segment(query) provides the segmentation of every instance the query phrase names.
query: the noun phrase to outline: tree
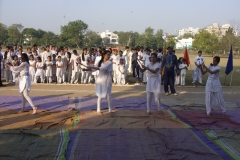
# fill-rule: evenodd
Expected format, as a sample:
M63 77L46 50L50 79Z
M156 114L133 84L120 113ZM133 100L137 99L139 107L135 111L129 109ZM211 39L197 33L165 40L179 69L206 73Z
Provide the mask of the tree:
M32 28L26 28L22 31L23 43L26 44L31 44L32 45L36 42L34 38L36 38L38 35L38 31L36 29Z
M226 32L224 36L222 37L221 42L221 49L224 50L229 50L232 44L233 48L233 49L237 50L235 49L238 48L237 41L238 40L236 36L234 34L234 30L233 28L229 28Z
M1 34L0 39L0 43L4 43L5 44L7 40L8 36L7 31L7 26L1 23L0 24L0 36Z
M125 32L121 31L117 33L118 35L118 41L120 45L125 46L129 45L131 38L131 36L132 32Z
M158 48L162 48L164 44L163 34L163 30L161 29L157 30L157 31L155 35L156 41L156 47Z
M198 34L196 34L195 39L193 42L193 48L199 50L201 50L207 53L213 53L213 52L218 50L219 46L219 41L218 37L214 34L212 34L205 30L200 30Z
M80 20L76 20L78 21L73 21L68 23L68 25L64 26L61 27L61 39L66 41L69 46L76 47L80 48L81 47L83 46L83 42L84 36L85 35L88 28L88 25L82 21Z
M175 47L177 40L176 41L175 36L174 36L170 35L172 36L167 36L166 42L166 46L168 46Z
M102 42L102 37L101 39L100 35L93 31L87 31L86 35L85 33L84 42L84 46L87 47L93 47L100 46Z
M8 35L8 39L7 40L8 44L16 44L20 42L20 38L21 34L17 27L14 25L10 25L12 26L8 27L7 31Z

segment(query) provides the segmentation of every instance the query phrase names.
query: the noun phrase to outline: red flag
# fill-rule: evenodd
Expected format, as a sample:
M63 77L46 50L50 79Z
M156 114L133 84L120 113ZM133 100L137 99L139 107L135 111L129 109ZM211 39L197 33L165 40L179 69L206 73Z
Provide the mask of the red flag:
M186 63L189 67L190 62L188 53L187 48L188 47L185 47L184 54L184 58L186 61Z

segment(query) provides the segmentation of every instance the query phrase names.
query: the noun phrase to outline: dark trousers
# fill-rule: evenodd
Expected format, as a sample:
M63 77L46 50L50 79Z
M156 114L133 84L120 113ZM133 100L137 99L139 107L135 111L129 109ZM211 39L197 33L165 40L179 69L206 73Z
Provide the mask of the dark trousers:
M139 79L139 66L137 62L133 62L132 65L133 78L134 77L138 77Z
M2 79L1 74L2 76L1 70L2 72L1 67L1 56L0 58L0 85L2 85Z
M174 79L175 73L174 68L166 68L165 66L164 75L164 89L165 93L168 92L169 92L168 87L168 85L170 85L170 89L172 94L176 93L174 86Z

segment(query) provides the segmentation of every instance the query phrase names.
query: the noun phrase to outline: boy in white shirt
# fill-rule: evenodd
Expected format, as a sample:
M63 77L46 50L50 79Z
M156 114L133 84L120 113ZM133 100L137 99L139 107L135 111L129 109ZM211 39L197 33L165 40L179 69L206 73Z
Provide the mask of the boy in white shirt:
M185 85L186 71L187 69L188 71L188 64L187 66L186 61L187 60L183 59L181 64L179 65L179 69L181 69L181 71L180 75L181 81L180 80L181 84L182 85L184 86Z
M202 56L202 51L198 51L198 56L196 56L194 61L195 63L194 73L193 78L193 82L191 83L195 84L195 83L198 78L199 83L202 84L203 84L202 79L202 77L201 68L204 63L204 58Z

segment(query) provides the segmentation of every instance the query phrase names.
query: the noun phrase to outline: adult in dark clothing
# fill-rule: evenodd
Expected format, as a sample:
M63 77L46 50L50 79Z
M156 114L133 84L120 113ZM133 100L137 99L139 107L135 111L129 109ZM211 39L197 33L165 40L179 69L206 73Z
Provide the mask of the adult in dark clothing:
M178 60L176 56L176 55L173 54L173 49L172 47L168 47L168 52L163 58L162 67L160 68L165 68L164 71L164 87L165 95L168 96L169 94L168 84L169 85L170 85L171 94L176 95L178 95L177 94L174 87L175 72L174 68L176 67L178 73L179 71Z
M0 87L4 86L2 83L2 76L1 78L2 72L1 74L2 70L1 67L0 68ZM3 56L0 52L0 65L1 66L1 63L3 63L2 60L3 60Z

